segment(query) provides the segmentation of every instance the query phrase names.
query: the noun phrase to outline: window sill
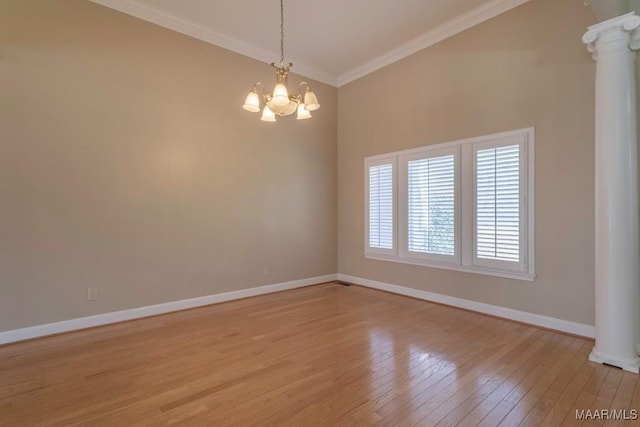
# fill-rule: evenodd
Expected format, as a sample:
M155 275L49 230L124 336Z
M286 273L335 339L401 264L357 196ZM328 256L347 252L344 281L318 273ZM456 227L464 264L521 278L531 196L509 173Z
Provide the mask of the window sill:
M467 266L439 263L431 261L418 260L377 254L368 253L363 256L368 259L414 265L444 269L476 274L488 275L498 277L520 280L533 282L537 275L522 272L508 271L472 266Z

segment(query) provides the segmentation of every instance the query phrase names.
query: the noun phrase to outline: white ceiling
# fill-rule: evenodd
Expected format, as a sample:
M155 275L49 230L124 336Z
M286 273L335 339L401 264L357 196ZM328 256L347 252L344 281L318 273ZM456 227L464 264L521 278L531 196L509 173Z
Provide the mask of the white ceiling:
M353 80L528 1L524 0L285 0L285 60L295 64L292 71L338 87ZM280 11L279 0L91 0L98 3L254 58L267 62L279 62Z

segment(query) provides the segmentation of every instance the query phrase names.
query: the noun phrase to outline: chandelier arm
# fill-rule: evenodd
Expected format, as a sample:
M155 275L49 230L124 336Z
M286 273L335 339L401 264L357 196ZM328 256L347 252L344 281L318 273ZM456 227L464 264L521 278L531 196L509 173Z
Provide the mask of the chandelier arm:
M311 89L309 84L305 81L301 81L299 85L299 90L302 90L304 86L307 90L309 90Z
M262 98L266 105L266 94L264 85L260 82L259 81L255 83L253 89L257 94L258 92L258 88L260 88L262 92Z

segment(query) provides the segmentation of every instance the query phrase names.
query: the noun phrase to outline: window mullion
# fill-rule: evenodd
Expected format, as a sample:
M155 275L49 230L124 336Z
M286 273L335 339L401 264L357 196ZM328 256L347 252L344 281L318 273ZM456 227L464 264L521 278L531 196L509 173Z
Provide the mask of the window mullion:
M460 163L458 176L460 180L460 232L458 237L458 241L461 249L461 265L466 266L473 266L473 214L474 210L473 201L473 148L471 144L466 144L461 146L460 155Z

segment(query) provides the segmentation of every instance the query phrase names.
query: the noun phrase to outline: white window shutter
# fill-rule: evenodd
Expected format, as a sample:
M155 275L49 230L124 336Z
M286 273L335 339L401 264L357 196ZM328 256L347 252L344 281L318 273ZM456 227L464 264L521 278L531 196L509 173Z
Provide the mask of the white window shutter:
M454 154L436 157L428 157L408 161L407 166L407 248L408 252L451 256L455 255L455 159Z
M512 262L520 262L521 258L520 239L521 200L520 179L520 145L511 145L477 150L476 158L476 258L482 259Z
M393 164L381 164L369 166L368 202L369 210L368 215L369 231L368 244L370 248L390 249L394 249L394 205L393 182Z

